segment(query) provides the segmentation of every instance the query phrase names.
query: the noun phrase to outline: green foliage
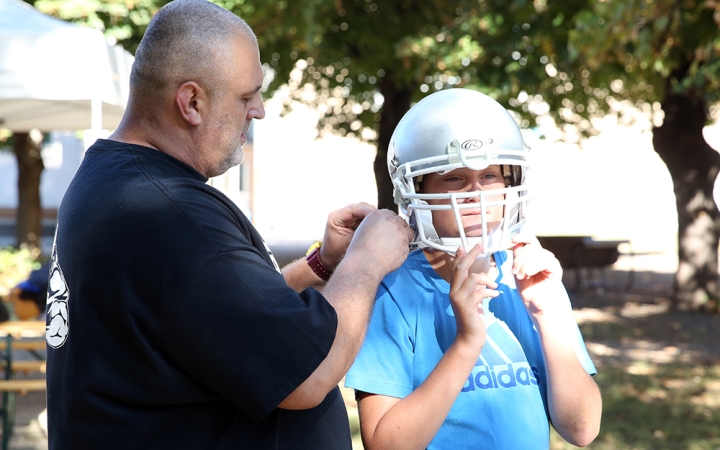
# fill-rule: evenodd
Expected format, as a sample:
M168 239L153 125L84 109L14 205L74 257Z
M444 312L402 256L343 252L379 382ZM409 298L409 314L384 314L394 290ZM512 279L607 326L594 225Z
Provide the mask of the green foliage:
M244 1L222 3L248 21L258 36L262 55L273 78L267 87L269 95L289 81L287 109L296 101L318 108L323 114L318 127L328 132L359 136L370 141L376 140L380 121L388 103L397 101L392 94L409 91L413 102L432 92L454 86L469 87L486 93L514 109L524 127L533 127L537 116L548 115L558 122L573 125L578 136L594 132L590 119L613 111L612 88L622 94L620 87L630 83L617 82L617 70L604 66L598 77L578 60L579 47L570 45L569 37L586 38L575 29L591 19L590 0L575 0L559 3L521 1L451 2L436 0L427 2L355 0L300 0L295 2L260 1L249 8ZM655 90L650 82L637 84L637 91ZM590 42L598 41L595 31Z
M653 115L665 92L665 79L673 74L672 89L703 97L710 105L720 100L720 35L717 22L720 8L715 2L658 0L570 0L565 2L529 1L478 1L342 0L214 0L247 21L256 32L269 76L267 96L288 84L288 110L295 101L319 108L323 115L319 126L326 131L359 136L374 142L385 103L395 101L380 94L408 90L414 102L431 92L453 86L466 86L489 94L515 111L525 127L532 127L538 115L548 115L579 137L595 133L591 119L617 113L617 102L625 101ZM103 30L127 49L134 52L153 14L169 0L26 0L47 14ZM384 83L394 89L383 89Z
M588 69L588 82L593 86L616 86L611 95L630 101L638 107L662 101L668 88L679 94L702 99L709 105L720 100L720 34L718 30L718 6L712 2L659 0L606 1L592 0L584 10L576 17L574 29L570 31L570 62L580 70Z
M5 294L19 283L27 278L31 271L39 268L41 264L37 257L37 254L27 249L16 250L9 247L4 249L0 249L0 294Z
M166 4L170 0L24 0L46 14L65 20L102 30L107 37L112 38L127 50L134 54L145 31L152 17L162 5Z
M268 87L270 94L289 81L289 107L294 100L316 107L324 114L319 128L347 135L360 136L372 141L376 138L383 106L397 99L382 97L388 92L410 92L414 101L430 92L452 86L465 85L478 70L474 64L485 50L472 39L470 22L476 14L477 2L470 1L448 2L439 0L419 2L400 0L378 2L361 0L300 0L293 2L259 1L254 3L254 11L244 16L257 34L263 58L273 77ZM242 15L243 3L232 9Z

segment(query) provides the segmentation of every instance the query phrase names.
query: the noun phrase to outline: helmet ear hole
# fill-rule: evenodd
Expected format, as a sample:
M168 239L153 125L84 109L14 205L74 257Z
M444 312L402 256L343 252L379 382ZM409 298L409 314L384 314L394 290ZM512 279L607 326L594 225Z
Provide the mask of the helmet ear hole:
M518 186L522 184L522 169L520 166L512 165L501 165L505 185L513 187Z
M513 186L513 179L511 171L511 167L508 165L502 165L501 168L502 174L504 181L505 186Z
M417 193L422 192L422 186L424 178L424 175L420 175L416 177L413 179L415 191Z

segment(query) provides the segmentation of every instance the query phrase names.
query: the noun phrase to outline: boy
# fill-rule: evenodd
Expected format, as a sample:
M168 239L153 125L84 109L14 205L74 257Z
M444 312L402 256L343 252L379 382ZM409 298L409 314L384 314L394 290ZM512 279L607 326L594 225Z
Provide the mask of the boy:
M346 379L346 386L356 389L364 448L494 449L549 448L549 421L568 442L580 447L589 444L599 432L601 409L600 391L591 376L596 371L585 349L562 280L562 270L556 258L540 246L536 238L521 232L528 195L525 185L528 152L516 123L504 108L484 94L464 89L452 89L432 94L413 107L403 118L393 134L387 159L400 211L417 231L418 247L398 270L388 275L381 284L365 343Z

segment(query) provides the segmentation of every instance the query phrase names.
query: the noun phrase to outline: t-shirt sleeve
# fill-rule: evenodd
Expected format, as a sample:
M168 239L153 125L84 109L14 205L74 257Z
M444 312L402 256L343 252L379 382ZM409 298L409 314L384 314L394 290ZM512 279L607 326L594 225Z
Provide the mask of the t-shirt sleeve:
M574 339L572 342L572 346L575 354L581 364L587 373L594 376L597 372L596 368L590 357L586 348L582 334L576 321L573 324L575 331ZM565 292L564 301L569 311L572 311L572 304L566 290ZM573 316L571 312L571 317Z
M179 289L172 309L163 320L165 341L163 349L171 354L172 359L201 383L235 404L252 419L258 421L267 415L314 371L327 355L333 343L337 326L337 316L332 306L315 289L308 289L299 294L287 286L282 275L264 261L260 255L250 249L239 249L219 253L210 260Z
M394 397L403 398L411 393L413 389L413 378L412 367L414 344L410 329L398 306L391 295L382 284L378 291L377 298L364 343L345 380L345 386L360 391Z
M587 373L593 376L597 374L596 368L589 355L580 330L576 322L575 326L576 328L576 338L573 344L573 349L579 361Z

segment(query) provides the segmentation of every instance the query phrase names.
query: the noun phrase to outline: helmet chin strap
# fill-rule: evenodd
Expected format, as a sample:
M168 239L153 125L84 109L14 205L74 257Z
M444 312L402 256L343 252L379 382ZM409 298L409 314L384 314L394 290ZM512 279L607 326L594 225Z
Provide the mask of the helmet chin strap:
M440 238L439 240L442 246L456 249L461 246L465 249L466 253L470 251L475 245L480 244L484 245L487 244L487 248L493 248L493 243L497 240L502 239L502 228L499 227L491 233L487 238L479 237L466 237L465 239L459 238ZM488 258L493 252L487 253L483 252L477 258ZM453 256L455 256L456 252L455 250L451 251L444 250Z

